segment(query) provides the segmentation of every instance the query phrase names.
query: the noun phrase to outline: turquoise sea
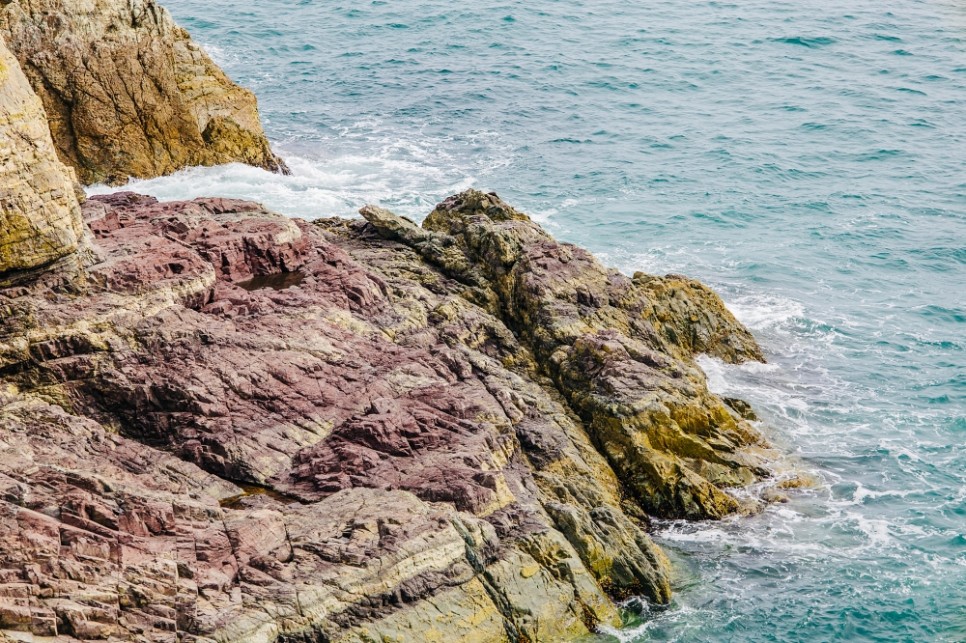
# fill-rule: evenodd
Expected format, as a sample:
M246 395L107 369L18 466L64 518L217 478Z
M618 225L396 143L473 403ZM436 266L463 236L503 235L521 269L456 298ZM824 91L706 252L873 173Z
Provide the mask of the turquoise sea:
M600 641L966 641L966 4L952 0L746 0L696 1L535 0L530 2L403 0L344 3L319 0L165 0L172 13L234 78L258 93L269 136L295 172L287 179L242 166L187 171L171 178L135 183L132 188L168 199L225 194L259 199L280 212L305 217L352 214L367 201L418 219L440 199L472 185L493 191L534 216L559 238L586 246L623 271L680 272L699 277L717 288L765 347L770 364L733 367L702 360L715 389L753 401L769 435L819 481L755 517L712 523L662 523L656 536L677 562L676 599L664 609L631 602L628 628L600 634Z

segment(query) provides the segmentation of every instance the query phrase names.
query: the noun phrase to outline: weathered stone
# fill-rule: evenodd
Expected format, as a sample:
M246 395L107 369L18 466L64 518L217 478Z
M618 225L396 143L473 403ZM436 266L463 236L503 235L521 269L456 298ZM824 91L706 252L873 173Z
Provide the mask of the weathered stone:
M744 485L767 473L761 441L754 428L708 391L703 374L692 359L697 353L707 353L731 362L762 359L760 348L713 292L697 282L678 276L657 277L639 273L632 279L602 266L585 250L557 242L524 215L491 194L469 191L442 202L419 228L383 210L364 208L362 214L382 236L403 242L464 286L463 294L502 320L534 354L536 370L552 379L573 410L582 418L594 441L645 510L660 517L717 518L739 509L739 503L719 487Z
M128 193L90 199L82 208L94 237L95 259L80 273L49 272L0 290L0 519L15 528L0 534L0 629L44 635L154 641L548 641L584 636L598 624L620 621L614 600L634 594L669 601L669 562L647 535L648 513L679 517L716 517L740 507L727 488L765 476L761 438L708 389L692 355L700 350L733 360L758 358L757 344L706 288L680 278L626 277L604 269L584 251L556 242L520 213L490 195L470 191L441 205L423 227L370 207L365 221L327 220L312 224L275 215L254 204L218 198L168 204Z
M0 40L0 274L15 270L23 270L48 264L74 251L83 235L80 209L74 193L72 173L57 159L48 129L43 106L24 76L17 61Z
M254 94L234 84L155 0L6 0L0 4L0 33L21 62L25 73L46 107L54 142L62 160L75 168L83 183L123 183L130 177L144 178L168 174L187 166L242 162L274 171L287 171L283 162L273 154L262 131Z

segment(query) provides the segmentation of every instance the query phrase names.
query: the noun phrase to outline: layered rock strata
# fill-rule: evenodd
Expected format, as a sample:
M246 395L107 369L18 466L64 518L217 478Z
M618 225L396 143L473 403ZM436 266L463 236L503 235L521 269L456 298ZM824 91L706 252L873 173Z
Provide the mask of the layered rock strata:
M0 630L77 640L284 642L307 641L551 641L573 638L620 619L614 599L635 594L663 603L670 597L668 560L647 535L648 517L715 518L743 507L726 489L765 477L766 447L750 424L709 391L693 356L702 351L732 362L761 357L756 343L707 288L682 277L626 276L603 268L584 250L558 242L495 196L470 191L442 203L421 227L381 209L365 208L363 220L297 221L271 214L253 203L213 199L164 204L130 193L90 199L82 208L96 240L97 260L79 276L53 271L0 292L0 509L10 528L0 533Z
M72 252L77 248L83 230L80 208L74 192L72 172L57 160L41 102L31 89L16 60L0 40L0 276L11 271L20 271L48 264Z
M155 0L1 0L0 5L0 33L16 56L47 110L52 134L62 161L75 168L81 181L87 184L102 182L119 184L131 177L141 178L165 175L187 166L241 162L274 171L286 171L285 165L271 150L260 125L255 95L233 83Z

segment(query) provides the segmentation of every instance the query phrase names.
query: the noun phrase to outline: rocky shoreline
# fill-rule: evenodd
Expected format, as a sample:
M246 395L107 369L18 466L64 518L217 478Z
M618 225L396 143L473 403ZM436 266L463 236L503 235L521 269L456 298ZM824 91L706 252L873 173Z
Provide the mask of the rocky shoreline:
M663 604L671 597L669 562L648 535L649 518L714 519L758 508L728 491L767 479L775 454L755 428L747 404L712 395L694 357L705 353L731 363L763 359L759 346L710 289L683 276L621 275L573 245L560 243L496 195L471 190L445 200L419 225L377 207L362 208L362 219L291 220L250 202L214 198L168 204L129 192L77 201L71 164L85 182L141 175L109 148L103 158L82 153L83 105L41 93L51 125L27 81L46 86L58 63L83 50L92 25L112 24L111 60L154 60L143 51L190 51L206 68L177 74L180 91L220 74L153 1L97 2L74 14L55 0L0 2L0 31L30 72L0 45L0 437L0 640L197 642L548 641L572 639L620 622L619 599L638 595ZM144 165L149 174L197 163L243 160L275 170L283 168L264 140L251 99L251 137L239 139L222 122L215 137L186 140L186 155L164 152L171 164ZM148 135L167 141L168 131L145 122L134 138L156 151ZM30 31L56 14L63 29L51 40ZM87 86L89 66L67 75L65 87ZM202 159L207 150L234 147L237 153ZM187 111L163 91L155 99ZM229 90L227 104L249 105Z

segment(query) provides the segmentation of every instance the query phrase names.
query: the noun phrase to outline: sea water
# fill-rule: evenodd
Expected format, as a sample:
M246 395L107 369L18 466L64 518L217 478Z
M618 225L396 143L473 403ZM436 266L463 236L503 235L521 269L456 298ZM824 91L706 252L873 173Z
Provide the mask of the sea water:
M628 627L600 633L600 641L966 641L966 4L953 0L644 1L534 0L530 2L403 0L344 3L319 0L166 0L166 6L233 78L257 92L269 137L294 171L288 178L241 166L189 170L170 178L132 183L131 188L167 199L212 195L247 196L294 217L351 216L367 201L419 220L445 196L472 186L493 191L534 216L558 238L583 245L622 271L681 272L711 283L762 342L769 363L732 367L701 359L714 390L751 400L763 419L763 430L816 478L816 484L753 517L703 523L661 522L655 537L675 559L675 599L665 608L630 602Z

